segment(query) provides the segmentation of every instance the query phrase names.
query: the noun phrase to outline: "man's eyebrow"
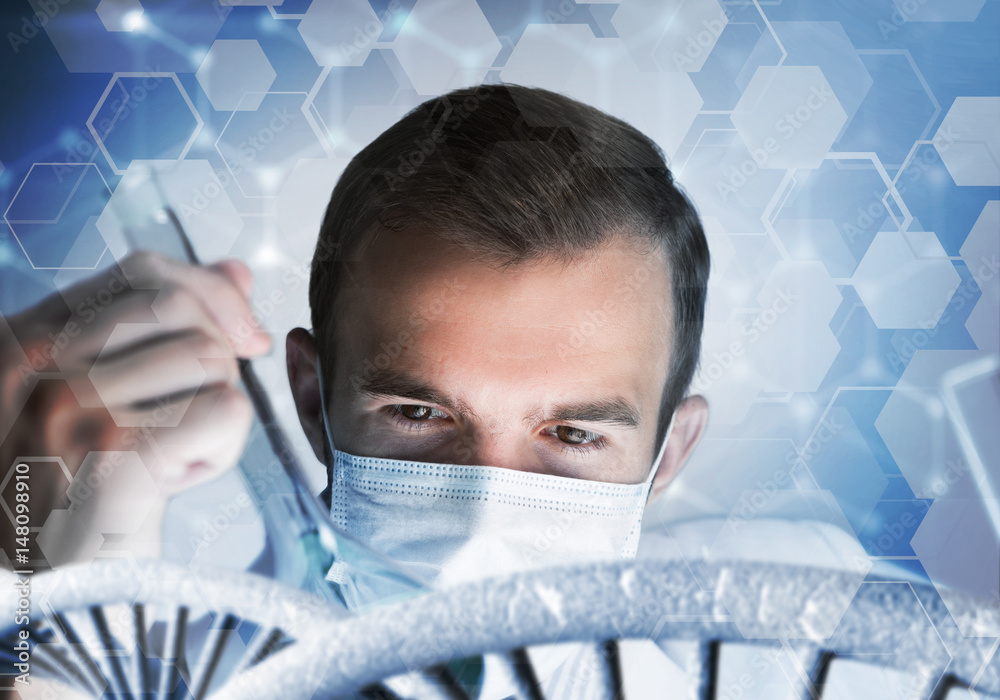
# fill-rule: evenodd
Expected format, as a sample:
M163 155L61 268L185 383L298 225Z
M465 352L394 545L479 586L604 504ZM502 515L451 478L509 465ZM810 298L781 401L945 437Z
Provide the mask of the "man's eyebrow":
M378 370L361 378L358 382L354 383L359 393L375 398L396 396L422 403L438 404L450 409L459 409L457 405L445 395L427 383L403 373L391 370Z
M395 396L422 403L436 404L463 414L472 414L468 407L450 398L429 384L404 373L388 369L368 374L354 383L359 393L376 398ZM606 400L586 401L558 405L546 416L546 420L605 423L630 428L637 428L640 421L638 409L623 397ZM532 415L531 420L538 420L540 413Z
M588 401L571 404L565 404L555 407L551 414L551 420L593 422L612 424L630 428L637 428L640 421L639 412L633 404L623 398L616 398L611 400Z

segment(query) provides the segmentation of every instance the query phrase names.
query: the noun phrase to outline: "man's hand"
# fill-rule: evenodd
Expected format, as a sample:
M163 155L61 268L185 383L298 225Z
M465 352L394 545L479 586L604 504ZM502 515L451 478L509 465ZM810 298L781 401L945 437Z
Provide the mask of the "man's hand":
M94 556L99 549L126 549L137 554L156 554L163 509L167 496L211 478L234 464L243 449L253 413L248 400L239 387L238 357L255 357L270 350L270 337L255 326L248 300L253 282L250 272L242 263L229 261L206 267L191 266L151 253L136 253L124 259L119 266L49 298L0 324L0 475L28 473L29 488L18 492L17 479L9 478L1 496L13 515L19 502L29 504L30 528L45 526L36 539L31 532L33 564L54 566ZM6 514L0 516L0 545L17 567L15 536L23 534Z

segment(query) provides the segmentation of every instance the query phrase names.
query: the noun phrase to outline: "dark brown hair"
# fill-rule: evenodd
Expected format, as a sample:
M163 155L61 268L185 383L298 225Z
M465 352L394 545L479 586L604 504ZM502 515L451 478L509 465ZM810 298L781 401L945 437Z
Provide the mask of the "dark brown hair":
M668 380L661 401L657 441L661 441L669 420L689 387L699 356L710 255L703 231L692 205L676 186L659 147L635 128L590 106L546 90L512 85L486 85L458 90L421 104L374 140L349 163L334 190L324 218L312 266L310 300L313 326L322 358L329 358L333 350L333 308L345 266L378 229L423 229L506 266L545 256L556 256L568 260L622 235L666 256L671 283L674 339Z

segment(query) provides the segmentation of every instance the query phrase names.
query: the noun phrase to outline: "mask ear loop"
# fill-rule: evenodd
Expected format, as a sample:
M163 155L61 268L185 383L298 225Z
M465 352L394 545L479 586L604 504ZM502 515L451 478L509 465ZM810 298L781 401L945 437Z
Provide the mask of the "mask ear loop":
M641 483L643 487L641 495L641 507L632 531L628 537L626 546L623 552L623 558L632 560L636 555L642 520L651 491L652 483L665 453L666 447L674 426L674 420L673 415L660 446L656 457L645 478Z
M659 448L658 453L654 460L650 469L643 483L649 486L651 486L663 457L674 426L674 416L672 416L664 437Z
M322 419L324 430L327 436L327 441L332 443L332 439L329 434L330 428L327 413L327 409L325 395L325 383L323 377L323 373L320 360L317 356L316 361L317 380L319 387L320 400Z
M329 453L328 458L332 461L329 466L332 475L333 465L336 450L333 443L326 402L325 393L325 384L320 359L317 355L316 362L317 381L319 385L320 403L325 442Z
M326 456L328 460L328 489L332 487L336 449L333 444L332 433L329 422L326 398L325 384L320 357L317 352L316 363L317 381L319 386L320 406L321 411L324 436L324 442L326 450ZM315 337L312 329L309 329L309 333Z

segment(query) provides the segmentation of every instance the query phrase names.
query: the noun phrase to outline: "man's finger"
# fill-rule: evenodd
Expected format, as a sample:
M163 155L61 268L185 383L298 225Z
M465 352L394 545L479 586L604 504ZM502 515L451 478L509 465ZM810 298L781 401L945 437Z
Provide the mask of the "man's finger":
M156 254L145 254L140 256L126 258L122 264L126 274L131 275L133 288L163 288L165 282L172 282L190 291L216 323L232 346L234 351L242 356L253 356L267 351L270 347L270 337L260 331L247 297L237 283L227 275L207 268L185 264Z
M123 432L119 439L130 449L137 451L156 476L156 480L172 491L180 490L213 476L234 465L242 452L251 426L253 413L249 399L241 390L232 386L215 386L201 391L189 400L165 403L147 412L135 427Z
M214 271L225 276L231 280L242 293L245 298L250 298L254 284L253 274L244 262L235 259L226 259L208 266L209 270Z
M235 383L239 376L237 363L221 340L196 330L159 335L129 349L102 353L89 372L90 379L105 405L110 408L142 404L178 394L192 393L205 386Z

